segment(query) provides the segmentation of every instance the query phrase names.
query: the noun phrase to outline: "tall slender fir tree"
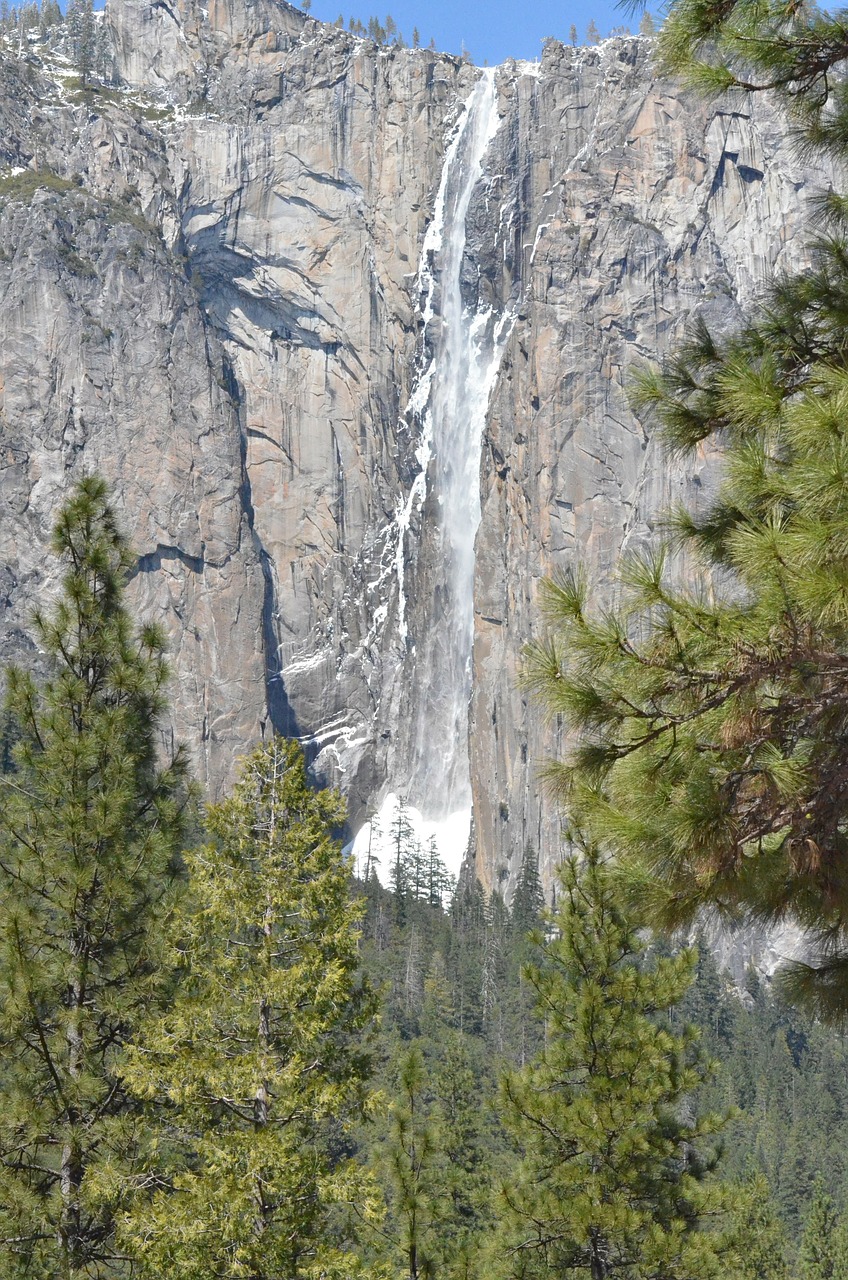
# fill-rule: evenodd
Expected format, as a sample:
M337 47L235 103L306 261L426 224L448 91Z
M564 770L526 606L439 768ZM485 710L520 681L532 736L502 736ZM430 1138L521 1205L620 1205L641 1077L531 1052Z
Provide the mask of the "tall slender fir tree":
M5 1277L54 1277L68 1280L124 1274L113 1230L122 1186L138 1166L144 1133L135 1104L127 1097L118 1068L121 1050L162 990L162 920L174 888L185 796L183 760L179 755L163 766L157 762L156 731L167 674L161 636L153 627L135 630L123 602L123 585L133 560L116 524L102 480L83 480L62 510L54 532L53 549L65 567L62 595L53 610L36 615L36 633L52 672L42 690L23 670L9 670L6 710L13 740L8 770L0 776L0 1050L3 1105L0 1109L0 1270Z
M815 1180L811 1202L804 1223L804 1229L800 1244L797 1269L799 1280L844 1280L844 1245L844 1228L840 1229L840 1221L832 1199L825 1189L823 1180L820 1175Z
M732 1212L730 1232L735 1243L737 1260L736 1273L740 1280L790 1280L791 1273L787 1258L790 1250L788 1234L775 1206L768 1180L761 1172L750 1172L744 1180L729 1189L732 1203Z
M435 1230L438 1219L438 1185L435 1171L437 1144L434 1120L428 1094L429 1082L420 1046L413 1045L401 1051L396 1066L396 1082L383 1154L384 1175L387 1186L393 1234L387 1236L391 1246L390 1256L406 1280L421 1280L434 1274Z
M720 1207L720 1193L702 1180L714 1161L700 1143L718 1127L716 1117L695 1117L690 1096L709 1070L696 1056L692 1031L674 1034L659 1019L679 1001L691 983L694 959L691 952L645 964L642 941L622 912L612 874L597 854L589 849L582 865L573 857L562 866L554 937L527 971L546 1027L545 1048L528 1066L503 1078L502 1118L521 1155L515 1179L502 1189L500 1250L505 1274L525 1280L558 1276L647 1280L689 1280L721 1274L719 1238L702 1227Z

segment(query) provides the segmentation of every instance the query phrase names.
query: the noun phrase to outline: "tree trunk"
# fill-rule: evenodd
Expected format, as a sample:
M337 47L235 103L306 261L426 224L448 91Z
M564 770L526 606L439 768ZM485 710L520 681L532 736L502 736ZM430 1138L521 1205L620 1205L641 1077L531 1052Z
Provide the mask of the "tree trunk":
M75 1275L82 1262L82 1231L80 1201L80 1189L83 1172L83 1161L74 1130L79 1122L79 1114L76 1107L70 1107L65 1115L69 1133L63 1145L60 1168L60 1184L62 1203L59 1231L60 1242L66 1275L69 1279ZM81 1073L83 1052L81 1025L84 985L80 976L71 985L69 995L70 1012L66 1039L68 1051L68 1073L71 1081L77 1081Z
M605 1239L597 1228L591 1228L589 1233L591 1260L591 1272L592 1280L606 1280L608 1272L607 1243Z

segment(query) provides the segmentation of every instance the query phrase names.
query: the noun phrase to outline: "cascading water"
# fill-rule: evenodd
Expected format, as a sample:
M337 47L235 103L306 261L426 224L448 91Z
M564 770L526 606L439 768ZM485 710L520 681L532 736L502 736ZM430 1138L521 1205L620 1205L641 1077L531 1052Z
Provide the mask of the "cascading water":
M467 217L473 192L482 175L482 161L499 125L494 70L487 70L475 86L446 161L435 216L424 247L421 284L426 282L425 347L432 351L432 368L424 423L433 459L429 476L437 500L444 573L435 593L432 622L437 624L419 666L416 703L417 733L411 771L410 797L428 818L443 819L460 812L470 817L471 797L467 740L473 633L474 541L480 521L480 451L489 396L500 355L500 328L490 306L472 308L463 301L462 270L467 244Z
M399 630L406 638L405 543L412 514L429 497L428 510L436 510L438 527L426 531L436 549L437 570L426 609L427 631L416 636L410 710L413 720L410 757L405 771L412 821L421 839L434 835L445 863L456 874L467 847L471 820L471 793L468 744L468 714L472 680L474 547L480 517L480 453L489 398L507 336L509 313L499 314L462 275L468 247L468 216L473 194L482 176L485 154L499 127L495 69L486 69L474 86L447 151L433 217L425 238L419 275L424 323L424 369L409 404L409 416L420 423L421 441L417 455L421 470L398 517ZM392 793L381 810L380 826L385 838L397 805ZM364 831L355 842L361 853L371 834Z

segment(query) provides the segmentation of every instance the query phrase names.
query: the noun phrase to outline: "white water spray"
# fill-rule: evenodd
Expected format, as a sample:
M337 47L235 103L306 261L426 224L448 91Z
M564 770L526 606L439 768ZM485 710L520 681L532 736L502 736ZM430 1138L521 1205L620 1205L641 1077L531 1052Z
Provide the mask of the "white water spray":
M398 515L399 631L404 639L407 631L404 542L413 510L424 505L429 485L436 502L439 528L434 533L440 561L427 609L428 631L416 641L408 797L422 836L434 836L448 868L457 874L467 846L471 820L471 792L468 744L468 716L472 682L473 615L475 540L480 521L480 454L489 399L508 333L510 317L481 302L469 306L463 300L463 269L468 243L468 216L474 191L483 175L483 160L499 126L495 69L486 69L474 86L447 150L433 218L424 240L419 276L424 324L424 349L430 356L410 401L410 412L421 421L421 442L417 455L421 471ZM395 796L387 797L382 827L391 821ZM357 837L356 850L364 848L370 834L367 828Z

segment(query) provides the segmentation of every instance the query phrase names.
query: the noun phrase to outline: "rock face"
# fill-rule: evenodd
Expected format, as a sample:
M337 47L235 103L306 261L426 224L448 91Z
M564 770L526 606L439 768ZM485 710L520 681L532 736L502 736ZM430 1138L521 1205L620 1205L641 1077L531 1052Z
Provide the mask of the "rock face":
M799 161L774 106L762 98L707 104L652 78L646 41L606 42L598 51L548 47L537 79L515 78L504 83L506 120L491 161L494 172L508 175L499 199L511 214L513 232L486 262L494 280L507 264L519 312L491 402L482 471L484 513L477 544L475 670L471 741L476 826L489 877L512 879L525 839L557 856L559 817L532 782L543 757L561 746L556 726L540 731L538 707L529 706L518 685L521 643L541 630L536 596L540 577L578 559L607 595L619 555L651 538L658 514L678 500L695 507L716 473L705 455L694 466L671 463L629 412L625 388L633 368L672 348L693 316L702 315L717 332L735 324L772 271L803 262L807 197L828 180Z
M445 350L441 242L431 235L446 157L480 72L460 60L419 50L378 49L273 0L158 3L108 0L119 88L84 97L47 56L0 60L0 567L1 657L37 662L26 628L31 605L52 589L45 550L52 518L74 475L96 468L109 478L140 557L133 588L141 611L161 617L173 638L174 732L191 744L200 777L216 791L231 778L236 757L269 725L305 740L317 775L346 788L354 829L389 789L408 792L422 809L439 810L440 795L415 793L422 751L465 753L466 738L427 742L427 723L448 667L438 462L427 442L429 362ZM795 156L785 123L768 100L703 103L652 77L650 41L631 37L581 51L550 42L539 65L507 63L496 72L497 127L470 190L459 279L467 319L498 329L479 470L481 505L474 573L470 768L477 868L485 884L508 888L529 840L550 868L558 858L559 818L539 796L538 766L559 741L518 687L521 647L540 627L536 596L540 577L579 556L605 590L620 551L649 537L658 513L675 497L694 503L716 470L707 456L686 471L667 462L627 409L628 371L672 345L694 313L730 327L771 270L803 262L806 197L828 180Z

